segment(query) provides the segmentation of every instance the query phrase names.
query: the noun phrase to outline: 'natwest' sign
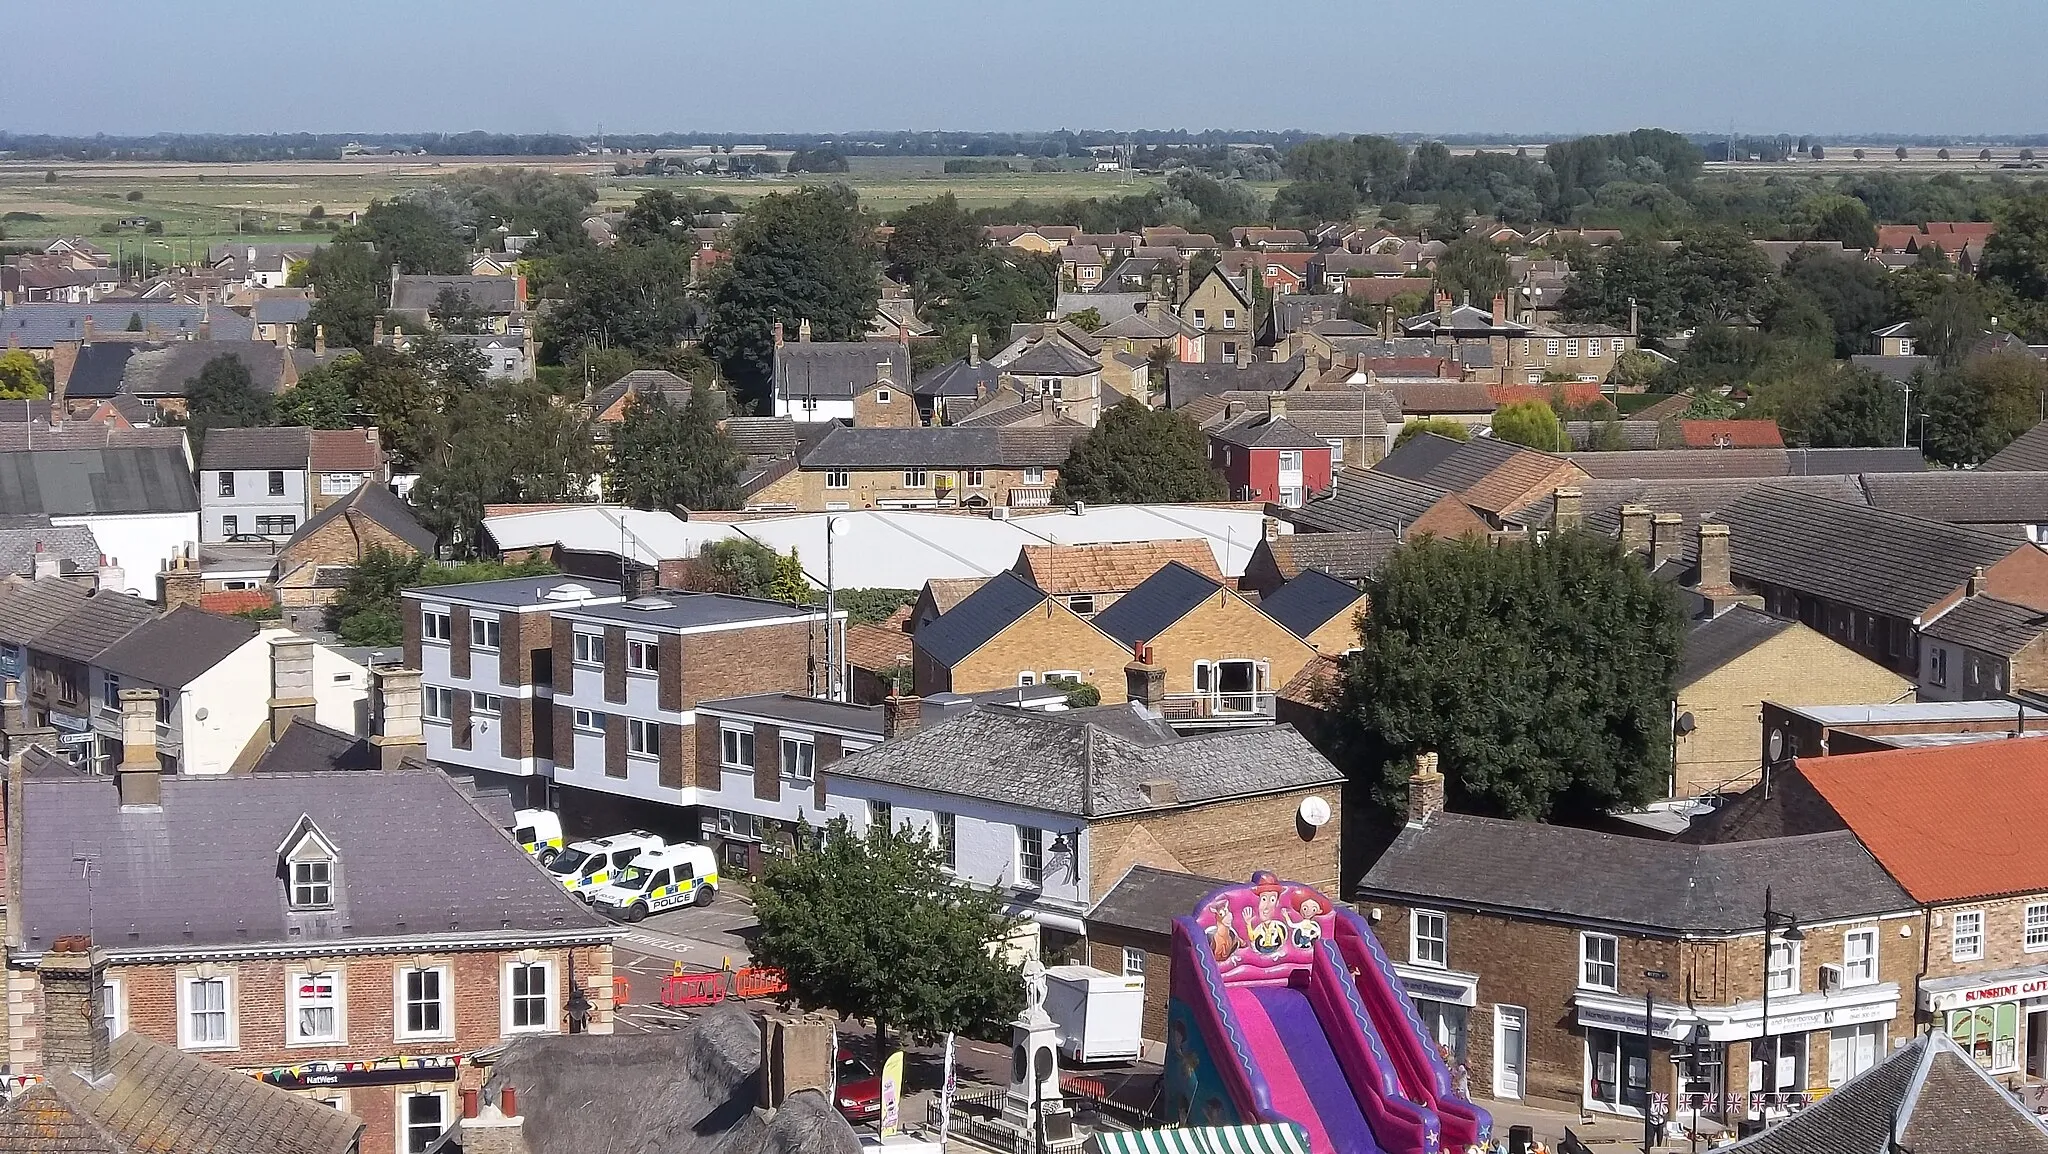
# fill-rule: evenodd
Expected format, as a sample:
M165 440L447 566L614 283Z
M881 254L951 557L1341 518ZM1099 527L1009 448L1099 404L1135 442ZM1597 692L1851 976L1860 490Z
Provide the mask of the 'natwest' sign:
M2048 977L2034 977L2025 979L2001 982L1963 989L1934 992L1928 997L1929 1009L1944 1010L1967 1005L2011 1001L2032 996L2048 994Z

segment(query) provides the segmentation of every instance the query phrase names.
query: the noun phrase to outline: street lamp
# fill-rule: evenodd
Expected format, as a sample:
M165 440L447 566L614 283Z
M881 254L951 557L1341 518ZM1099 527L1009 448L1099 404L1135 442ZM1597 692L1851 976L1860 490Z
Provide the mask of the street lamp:
M1774 909L1772 889L1767 885L1764 900L1764 934L1762 1016L1758 1046L1763 1054L1762 1064L1767 1084L1776 1086L1776 1055L1771 1046L1769 1015L1772 975L1773 934L1782 926L1782 940L1795 945L1803 940L1805 936L1793 915ZM1763 1106L1769 1106L1767 1097Z
M1656 1143L1657 1121L1653 1106L1655 1094L1651 1081L1651 1056L1654 1046L1653 994L1649 983L1655 981L1667 981L1671 975L1664 969L1644 969L1641 974L1645 980L1644 1001L1644 1097L1643 1104L1644 1126L1644 1153L1651 1154Z
M1708 1043L1704 1023L1696 1020L1674 1051L1674 1063L1683 1063L1683 1082L1695 1082L1700 1080L1701 1055ZM1689 1132L1691 1150L1697 1151L1701 1107L1700 1096L1685 1092L1681 1081L1680 1088L1692 1102L1693 1122Z

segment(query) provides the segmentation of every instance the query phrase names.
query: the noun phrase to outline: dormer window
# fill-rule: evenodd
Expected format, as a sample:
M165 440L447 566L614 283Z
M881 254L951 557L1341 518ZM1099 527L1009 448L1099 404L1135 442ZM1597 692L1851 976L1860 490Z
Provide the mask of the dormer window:
M278 848L286 884L288 906L293 912L334 909L338 880L338 853L333 843L319 830L310 817L302 815L290 834Z
M292 863L292 887L291 906L295 909L315 909L332 908L332 862L325 859L296 861Z

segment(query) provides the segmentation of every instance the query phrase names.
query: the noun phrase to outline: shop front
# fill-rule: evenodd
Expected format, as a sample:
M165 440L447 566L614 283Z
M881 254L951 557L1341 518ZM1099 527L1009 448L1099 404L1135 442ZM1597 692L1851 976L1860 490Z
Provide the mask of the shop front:
M2048 1079L2048 964L1983 974L1925 981L1920 986L1921 1009L1929 1014L1934 1028L1944 1031L1988 1073L1995 1075L2022 1075L2029 1080Z
M1395 968L1409 994L1419 1016L1452 1069L1467 1065L1469 1060L1468 1024L1471 1010L1477 1000L1478 975L1396 963Z

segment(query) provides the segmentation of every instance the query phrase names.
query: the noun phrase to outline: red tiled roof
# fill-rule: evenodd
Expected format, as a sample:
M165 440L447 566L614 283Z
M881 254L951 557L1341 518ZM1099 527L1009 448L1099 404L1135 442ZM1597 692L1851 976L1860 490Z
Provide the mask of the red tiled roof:
M1902 252L1925 235L1917 226L1902 225L1881 226L1877 229L1879 250L1890 252Z
M2039 815L2048 811L2048 736L1799 760L1798 769L1894 878L1917 900L1930 904L2003 894L2048 892L2048 839L2040 836Z
M1556 396L1561 395L1567 405L1588 405L1603 400L1604 394L1600 382L1589 381L1526 385L1489 385L1488 392L1498 406L1532 400L1548 403Z
M376 472L382 468L383 457L378 430L374 428L340 430L313 430L309 433L311 468L319 472Z
M1679 421L1679 427L1685 446L1694 448L1783 448L1781 431L1775 421L1760 419L1736 420L1711 420L1693 419Z
M274 599L271 593L258 590L229 590L202 594L199 607L208 612L225 615L231 615L252 610L274 607Z

